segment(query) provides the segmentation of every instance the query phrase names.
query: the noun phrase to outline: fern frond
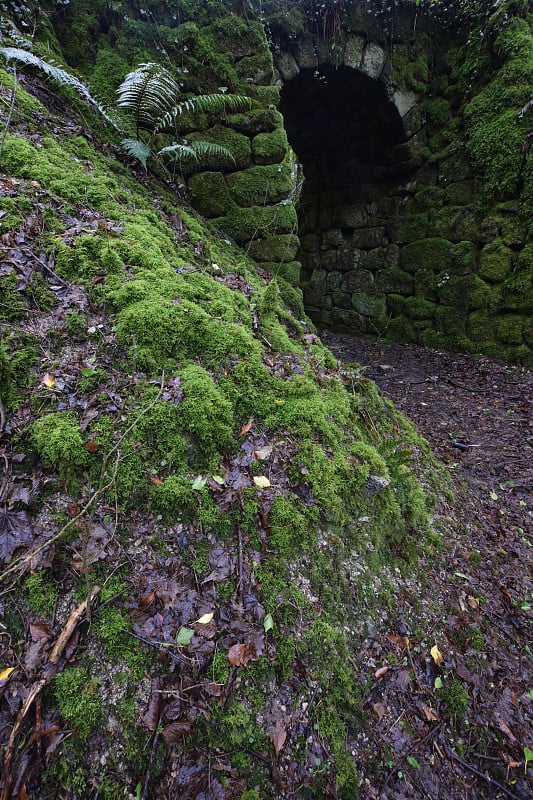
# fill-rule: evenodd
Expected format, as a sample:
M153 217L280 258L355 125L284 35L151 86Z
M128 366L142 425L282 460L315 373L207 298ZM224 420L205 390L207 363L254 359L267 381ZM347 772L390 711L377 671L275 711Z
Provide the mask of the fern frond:
M168 158L174 161L178 161L183 165L191 164L190 163L212 158L221 159L230 159L234 161L232 153L226 148L215 143L199 140L186 144L178 143L165 147L158 151L157 155Z
M180 92L180 87L167 69L156 63L142 63L138 68L127 75L117 90L118 106L133 113L136 129L142 128L153 130L162 115L166 113L176 102Z
M152 152L146 144L136 139L127 138L121 141L122 146L127 153L141 162L145 170L147 170L147 161Z
M184 113L219 113L227 111L238 111L250 109L252 102L248 96L217 93L206 95L198 95L184 100L172 106L166 113L162 113L154 128L155 133L161 132L172 127L176 117Z
M85 84L66 70L50 61L45 60L25 49L12 47L0 47L0 54L5 58L7 63L13 62L23 71L29 68L52 81L61 87L73 89L77 94L91 106L96 109L105 120L117 130L120 130L120 126L112 116L112 112L93 96Z

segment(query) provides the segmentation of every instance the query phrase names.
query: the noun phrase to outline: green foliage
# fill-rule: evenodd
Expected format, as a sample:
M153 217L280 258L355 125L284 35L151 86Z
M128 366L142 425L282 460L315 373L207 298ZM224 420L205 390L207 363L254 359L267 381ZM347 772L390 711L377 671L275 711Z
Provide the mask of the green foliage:
M45 60L28 50L12 47L0 47L0 53L9 65L13 64L22 71L34 72L52 81L56 87L72 90L103 117L107 123L113 126L116 130L120 129L118 124L109 108L94 98L85 84L65 69L49 60Z
M81 742L86 742L89 736L99 725L104 708L98 689L99 683L97 679L91 677L83 667L71 667L63 670L53 680L53 690L61 716L75 729L76 735Z
M78 476L82 470L90 464L90 455L84 448L84 443L76 417L71 413L62 411L45 415L34 423L31 436L33 444L45 462L57 469L62 479L68 479Z
M117 91L119 107L130 113L133 119L136 138L123 140L123 145L128 153L138 159L146 169L148 159L152 153L151 141L158 133L171 133L177 135L175 123L177 117L183 114L218 113L228 110L237 111L250 106L250 99L244 96L227 94L217 94L201 95L180 99L182 94L181 88L168 69L156 63L141 63L137 69L127 74ZM196 141L189 143L182 141L168 145L156 150L155 155L167 161L188 163L212 157L227 159L233 159L231 152L220 145L203 141ZM150 135L147 142L140 139L140 130L147 130Z
M28 603L32 609L34 611L41 616L50 617L53 611L57 596L57 590L50 580L41 573L29 575L25 582L25 593L27 597Z

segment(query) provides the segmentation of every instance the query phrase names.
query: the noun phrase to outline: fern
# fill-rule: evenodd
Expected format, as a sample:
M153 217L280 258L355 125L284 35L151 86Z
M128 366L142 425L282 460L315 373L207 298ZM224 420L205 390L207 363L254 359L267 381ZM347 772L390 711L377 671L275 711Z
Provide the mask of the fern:
M238 111L250 108L251 103L250 98L242 95L233 95L213 93L208 95L199 95L185 100L175 105L162 116L155 127L154 132L161 132L169 129L173 124L178 116L184 113L218 113L228 111Z
M33 53L21 48L9 47L0 47L0 53L5 59L7 63L13 62L23 71L29 68L52 81L61 87L72 89L86 102L92 107L96 109L105 120L117 130L121 129L108 109L92 95L86 85L68 71L50 61L46 61Z
M147 170L147 161L153 151L143 142L137 139L125 138L121 143L124 149L128 154L141 162L145 170Z
M196 141L189 144L182 143L178 143L165 147L158 151L157 156L168 157L172 160L181 162L183 164L191 163L193 161L199 161L213 157L235 160L231 152L226 148L217 144L205 141Z
M127 75L117 90L118 100L117 105L122 108L133 113L137 136L140 128L154 130L160 118L176 100L176 98L180 92L180 88L167 69L155 63L143 63L135 70Z
M181 88L168 69L154 62L141 64L126 76L117 90L117 106L132 115L136 134L136 139L124 139L123 145L127 152L138 159L146 169L147 161L152 152L148 144L152 138L162 133L176 133L175 125L176 119L182 113L196 114L203 112L217 113L227 110L240 110L251 107L251 98L239 95L215 94L194 96L180 100ZM230 151L220 145L203 141L189 143L182 141L160 148L154 155L158 158L183 166L213 157L234 160ZM148 142L143 141L140 136L140 130L148 131Z

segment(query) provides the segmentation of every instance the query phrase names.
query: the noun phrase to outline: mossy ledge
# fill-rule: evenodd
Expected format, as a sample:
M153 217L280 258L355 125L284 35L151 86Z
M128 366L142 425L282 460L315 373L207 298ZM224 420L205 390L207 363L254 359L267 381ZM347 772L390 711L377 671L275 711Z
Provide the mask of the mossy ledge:
M2 180L16 215L2 242L22 242L42 266L25 286L6 281L2 308L8 322L2 329L0 384L14 450L13 475L24 486L31 472L43 476L31 490L31 517L36 541L25 543L22 555L64 529L54 546L18 568L17 602L58 635L70 612L96 583L102 587L90 627L42 696L42 707L64 734L33 792L38 797L91 797L96 787L103 798L136 796L149 776L155 796L179 796L182 777L216 754L220 783L226 770L242 787L242 799L280 797L269 764L278 770L288 763L309 797L355 798L359 779L346 743L356 733L368 676L357 673L351 655L362 632L361 607L387 606L386 584L423 549L438 547L431 487L446 483L417 432L378 392L357 365L342 372L307 320L286 306L299 307L298 290L264 271L154 180L136 178L88 131L28 100L16 112L2 154ZM7 611L2 620L13 642L12 658L31 672L32 637L20 629L18 614ZM281 713L288 736L277 759L272 742ZM378 569L384 595L367 598L363 588ZM14 567L16 551L2 569ZM146 768L156 733L150 772Z

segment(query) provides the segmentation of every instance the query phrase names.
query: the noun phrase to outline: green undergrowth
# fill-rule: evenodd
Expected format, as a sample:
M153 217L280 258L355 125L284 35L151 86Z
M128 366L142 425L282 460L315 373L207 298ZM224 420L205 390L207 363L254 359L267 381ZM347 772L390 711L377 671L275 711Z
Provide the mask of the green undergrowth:
M197 540L175 556L177 571L203 582L213 568L209 558L217 543L235 550L235 530L241 531L243 554L261 605L273 621L270 651L248 667L226 706L213 703L180 747L197 747L207 742L233 752L233 765L259 798L272 796L247 750L268 753L272 745L258 721L275 687L288 687L297 658L305 661L320 697L309 719L331 755L317 768L314 796L319 797L324 776L335 774L340 798L354 797L357 772L346 750L346 738L356 729L363 688L351 657L361 595L361 579L386 565L414 561L418 548L437 545L431 526L434 498L428 486L444 482L416 430L356 371L343 383L335 360L313 333L311 324L284 304L287 296L301 312L300 291L257 270L241 250L176 201L163 186L142 187L120 164L108 158L83 136L64 138L41 131L34 142L8 133L1 162L4 173L22 183L35 180L61 211L39 232L39 244L53 260L56 277L88 292L87 310L70 309L59 338L50 338L50 357L60 373L65 343L72 348L96 341L89 366L81 376L70 407L59 392L39 389L43 371L30 359L29 378L34 394L31 419L19 436L29 456L46 467L48 485L79 502L108 486L103 498L123 522L117 535L127 550L131 539L145 541L143 556L149 563L176 551L177 530L196 530ZM94 622L87 650L55 677L46 698L73 733L65 744L61 764L51 766L45 781L60 780L74 796L83 796L93 781L112 786L116 777L134 793L146 742L134 690L152 670L163 673L166 668L132 637L128 609L112 597ZM0 386L9 389L19 369L16 336L4 335L0 357ZM229 575L208 598L228 610L236 599L237 581ZM46 583L33 576L27 586L30 603L50 612L51 602ZM206 669L222 684L230 678L223 643ZM111 762L94 760L88 744L98 733L115 748ZM71 236L66 230L83 212L100 222ZM144 513L150 520L150 535L134 533L134 520ZM109 335L96 338L95 313L109 325ZM93 581L107 580L105 562L93 567ZM13 226L27 212L22 202L14 203ZM377 494L368 489L375 477L384 480ZM163 754L158 750L154 771L160 770ZM229 491L238 471L240 490ZM255 446L243 451L249 431ZM17 313L22 323L27 309L23 303ZM120 395L120 412L109 400ZM173 222L178 214L183 224L178 232ZM86 416L88 398L95 413Z

